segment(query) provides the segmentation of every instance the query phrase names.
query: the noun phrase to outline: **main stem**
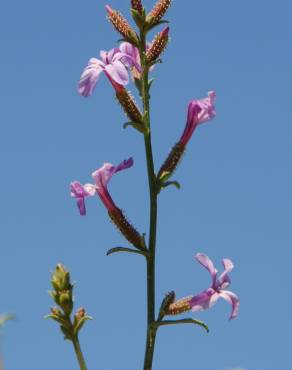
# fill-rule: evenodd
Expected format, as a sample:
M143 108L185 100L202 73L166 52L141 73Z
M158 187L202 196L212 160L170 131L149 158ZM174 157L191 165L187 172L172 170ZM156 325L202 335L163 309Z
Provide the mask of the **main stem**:
M157 217L157 199L156 178L152 150L151 138L150 115L149 93L148 72L146 57L146 41L145 36L141 31L141 43L140 54L142 70L141 82L142 82L141 94L142 96L146 130L144 137L145 148L147 164L147 169L149 186L150 200L150 210L149 235L147 265L147 334L144 363L144 370L151 370L152 366L155 344L156 330L152 330L155 319L155 259L156 239Z
M85 361L80 345L77 335L76 337L75 335L74 339L72 339L73 344L77 359L78 359L79 367L80 365L80 370L87 370L87 367Z

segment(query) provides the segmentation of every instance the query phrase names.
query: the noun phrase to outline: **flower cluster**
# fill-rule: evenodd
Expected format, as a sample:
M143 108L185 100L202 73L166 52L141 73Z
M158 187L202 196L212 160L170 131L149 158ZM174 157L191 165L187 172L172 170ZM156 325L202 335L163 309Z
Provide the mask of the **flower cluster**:
M238 315L239 305L239 300L235 293L225 289L230 285L231 281L229 275L234 266L230 259L223 259L222 262L224 270L222 274L218 277L218 273L211 259L207 256L199 252L195 257L195 259L210 272L212 282L210 287L197 295L186 297L170 304L166 313L170 315L176 315L190 310L195 311L202 311L210 308L221 298L225 299L232 307L232 311L229 319L234 319Z

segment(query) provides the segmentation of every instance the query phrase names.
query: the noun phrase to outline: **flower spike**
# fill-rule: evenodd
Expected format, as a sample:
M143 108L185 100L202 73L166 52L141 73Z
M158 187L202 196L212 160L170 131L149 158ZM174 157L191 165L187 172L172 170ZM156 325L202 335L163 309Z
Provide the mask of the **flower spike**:
M169 8L172 2L171 0L158 0L149 14L148 14L146 19L147 23L151 26L153 26L160 22L160 21L163 17Z
M154 40L147 52L146 56L147 58L147 63L149 64L157 60L161 54L162 54L166 47L168 43L169 37L169 27L166 27L166 28L156 35Z
M187 120L185 128L181 137L177 144L173 148L169 154L167 158L161 167L158 173L157 178L160 184L164 182L170 178L176 169L185 151L186 146L193 134L197 126L202 123L206 122L210 120L216 116L216 113L214 105L216 94L213 90L208 93L208 97L200 100L194 100L189 103L188 109Z
M116 92L116 96L118 100L125 112L129 118L129 119L135 123L138 123L141 127L142 132L143 130L143 119L142 114L135 101L132 95L124 88L123 88Z
M108 5L107 4L106 9L108 14L108 18L109 20L117 31L128 41L136 45L138 45L139 40L137 35L128 22L123 16L121 13L113 9Z
M135 10L141 15L143 14L143 5L141 0L131 0L131 8Z

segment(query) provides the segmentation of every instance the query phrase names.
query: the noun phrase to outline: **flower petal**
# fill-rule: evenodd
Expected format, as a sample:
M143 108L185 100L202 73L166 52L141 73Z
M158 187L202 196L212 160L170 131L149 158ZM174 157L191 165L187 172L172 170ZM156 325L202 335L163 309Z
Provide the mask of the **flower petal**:
M216 95L215 91L209 91L208 93L208 97L197 101L202 109L202 111L199 116L200 122L201 123L205 122L215 117L216 116L216 112L214 104L216 96Z
M92 176L96 184L96 187L99 191L106 188L108 183L115 172L115 166L110 163L104 163L104 165L103 166L92 173Z
M95 185L91 184L86 184L83 186L85 191L87 192L88 196L94 196L96 193L96 189Z
M126 67L130 68L135 67L141 74L142 70L140 60L139 51L136 47L131 44L127 42L123 42L119 47L120 51L121 52L114 55L113 61L118 60L120 60Z
M119 171L127 169L133 166L134 162L132 157L131 157L127 160L125 160L119 164L119 165L115 167L115 172L119 172Z
M129 82L129 78L127 70L123 63L119 61L115 61L111 64L107 64L105 67L105 70L110 77L112 79L117 83L120 85L124 86L128 84Z
M215 268L213 263L209 257L202 253L197 253L195 257L196 260L204 267L208 270L212 278L212 280L213 286L216 282L216 278L217 274L218 271Z
M71 196L75 198L85 197L89 195L87 191L85 190L83 185L81 183L77 181L73 181L72 183L71 181L70 188L71 192Z
M192 309L192 311L200 311L208 309L214 305L216 303L220 296L214 289L210 288L191 298L190 305Z
M101 190L106 188L108 183L112 177L114 173L118 172L125 169L129 168L134 165L133 164L133 158L129 158L128 160L125 160L119 164L120 165L115 166L110 163L104 163L104 165L99 169L92 173L92 176L95 181L97 190Z
M87 97L91 95L99 79L100 74L103 70L103 63L97 59L92 57L89 61L88 65L84 70L81 75L78 85L78 93L83 96Z
M226 290L219 292L219 296L226 300L228 302L232 305L232 310L229 320L234 319L238 314L239 308L240 302L239 304L239 299L236 294L235 294L232 292Z
M77 205L81 216L85 216L86 214L85 200L84 197L81 197L77 199Z
M221 274L218 280L219 280L220 287L221 289L225 289L231 282L230 278L228 274L231 272L234 267L233 263L232 262L230 259L223 259L222 262L224 269L223 273Z

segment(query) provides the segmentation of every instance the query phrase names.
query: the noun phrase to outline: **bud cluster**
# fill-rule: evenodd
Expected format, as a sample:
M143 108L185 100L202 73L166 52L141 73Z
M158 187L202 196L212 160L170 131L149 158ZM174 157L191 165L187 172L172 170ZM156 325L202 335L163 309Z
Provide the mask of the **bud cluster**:
M56 307L51 308L51 313L47 317L52 319L56 321L60 324L61 331L64 333L65 339L72 340L77 337L79 331L84 324L86 320L91 319L86 313L85 309L83 308L78 309L75 314L73 320L73 325L70 316L73 309L73 285L70 280L70 274L68 270L66 270L64 266L58 263L55 270L52 275L51 284L54 290L49 292L54 301L60 308Z

